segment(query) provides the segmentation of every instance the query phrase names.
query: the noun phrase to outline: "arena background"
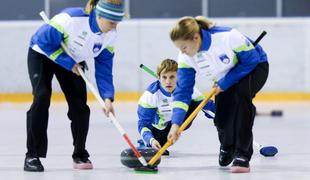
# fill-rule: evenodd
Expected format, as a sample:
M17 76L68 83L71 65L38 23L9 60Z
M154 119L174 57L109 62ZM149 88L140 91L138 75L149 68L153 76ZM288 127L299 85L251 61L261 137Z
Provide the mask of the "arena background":
M310 100L310 11L310 0L232 0L228 1L220 0L126 0L125 4L129 18L118 25L118 39L116 45L116 55L114 63L114 79L117 95L116 100L137 100L140 94L153 79L138 67L142 63L155 70L157 64L164 58L177 59L177 51L169 39L169 30L179 17L187 15L193 16L200 15L208 16L219 25L225 25L237 28L245 35L254 39L265 29L268 33L260 43L268 54L270 65L270 72L268 80L262 91L257 98L263 100ZM86 0L60 0L28 1L3 1L0 10L0 33L1 45L0 78L0 102L18 102L31 100L31 86L28 77L26 59L30 37L43 22L38 14L42 9L51 17L66 7L77 6L84 6ZM63 100L58 83L55 79L53 86L54 93L53 100ZM208 91L211 84L204 84L198 77L197 86L203 91ZM93 63L89 63L90 71L86 73L90 79L94 79Z

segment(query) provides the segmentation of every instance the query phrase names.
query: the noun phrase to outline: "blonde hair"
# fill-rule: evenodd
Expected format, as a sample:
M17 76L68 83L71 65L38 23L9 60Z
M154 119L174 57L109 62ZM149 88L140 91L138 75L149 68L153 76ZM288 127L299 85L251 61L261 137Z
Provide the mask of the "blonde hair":
M88 1L85 7L85 12L88 14L93 10L99 1L100 0L88 0ZM104 0L105 2L115 5L121 5L123 4L123 0Z
M184 16L186 17L182 17L174 26L170 32L170 37L172 41L181 40L191 40L193 39L195 34L200 32L201 29L209 29L216 25L215 24L215 23L207 18L202 16L191 17L189 16Z
M94 9L98 1L99 0L89 0L86 5L85 7L85 11L87 14L91 14L89 13L93 10L91 9Z
M171 59L166 59L162 61L157 67L157 72L156 72L158 77L161 77L159 76L163 73L172 72L176 72L178 67L178 65L176 61Z

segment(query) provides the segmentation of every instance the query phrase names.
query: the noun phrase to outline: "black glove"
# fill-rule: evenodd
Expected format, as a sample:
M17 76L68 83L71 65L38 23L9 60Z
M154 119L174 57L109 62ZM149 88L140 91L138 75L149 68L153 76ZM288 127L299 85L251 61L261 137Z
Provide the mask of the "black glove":
M88 70L88 66L86 62L87 61L82 61L78 63L78 64L82 66L82 69L83 71Z

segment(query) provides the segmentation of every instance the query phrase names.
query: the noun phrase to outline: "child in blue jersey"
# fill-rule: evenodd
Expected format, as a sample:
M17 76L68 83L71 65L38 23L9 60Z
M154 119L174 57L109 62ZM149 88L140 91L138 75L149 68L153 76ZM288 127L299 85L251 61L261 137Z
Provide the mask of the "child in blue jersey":
M93 165L89 159L89 154L86 149L85 146L89 125L90 110L86 102L87 98L86 86L84 80L79 75L77 68L80 62L86 61L95 62L95 76L100 95L104 99L106 108L104 111L108 117L109 112L114 113L114 109L112 104L114 97L114 88L112 74L113 56L114 58L113 44L116 37L116 26L122 19L124 15L122 0L90 0L87 4L86 9L80 8L68 8L53 17L48 24L42 25L32 37L28 54L28 69L33 91L33 102L27 114L27 151L24 166L24 171L44 171L44 168L40 161L41 157L45 158L47 151L47 138L48 112L52 91L51 86L52 78L55 75L66 98L69 107L67 116L71 121L71 128L73 139L74 150L72 155L74 168L79 169L92 169ZM68 55L61 46L62 41L70 53Z
M157 75L159 79L151 84L149 86L140 98L139 102L138 111L138 130L142 138L145 145L153 148L159 150L167 141L167 135L170 130L171 126L171 121L173 101L173 93L175 89L176 85L177 77L177 69L178 65L176 61L170 59L166 59L161 62L157 69ZM196 108L205 97L195 88L191 97L189 106L183 106L184 110L188 110L186 116L189 116ZM208 118L213 118L215 108L214 104L212 100L210 100L203 109L203 110ZM164 155L169 155L169 151L165 151ZM191 126L189 125L187 128Z
M220 166L226 166L233 162L231 172L235 173L250 172L250 167L249 162L253 153L252 140L253 142L252 128L255 116L256 109L252 102L256 94L263 86L267 79L269 68L266 54L258 44L255 48L250 40L236 30L228 27L223 27L215 26L213 22L203 17L199 16L195 18L191 17L182 17L173 28L170 33L171 40L180 51L178 61L178 77L177 86L174 95L174 102L172 120L172 126L168 136L175 142L180 135L177 130L185 118L186 112L182 106L190 104L194 86L196 74L202 75L213 82L216 89L215 105L216 107L215 119L214 119L218 132L219 139L221 144L220 148L219 161Z

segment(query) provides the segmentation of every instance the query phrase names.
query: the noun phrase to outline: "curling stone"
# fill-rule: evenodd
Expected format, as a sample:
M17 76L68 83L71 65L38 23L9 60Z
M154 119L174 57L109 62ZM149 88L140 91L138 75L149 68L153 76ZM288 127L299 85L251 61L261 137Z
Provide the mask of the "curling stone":
M121 163L125 166L129 168L138 168L142 166L142 165L136 156L131 148L129 148L122 151L120 156L121 158ZM149 162L152 157L157 153L157 150L156 150L152 148L137 148L138 152L144 157L147 162ZM155 167L160 163L161 159L159 158L155 163L153 166Z

